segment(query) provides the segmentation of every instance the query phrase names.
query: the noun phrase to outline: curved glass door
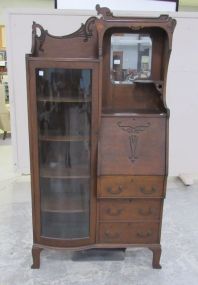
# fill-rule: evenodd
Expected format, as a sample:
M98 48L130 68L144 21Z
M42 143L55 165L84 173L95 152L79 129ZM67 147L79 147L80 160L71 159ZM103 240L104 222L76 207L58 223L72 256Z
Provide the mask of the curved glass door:
M91 81L92 73L91 69L38 68L36 70L36 86L38 118L39 142L39 162L40 184L41 212L41 235L45 237L64 239L80 239L89 237L90 225L89 219L90 203L90 152L91 118Z

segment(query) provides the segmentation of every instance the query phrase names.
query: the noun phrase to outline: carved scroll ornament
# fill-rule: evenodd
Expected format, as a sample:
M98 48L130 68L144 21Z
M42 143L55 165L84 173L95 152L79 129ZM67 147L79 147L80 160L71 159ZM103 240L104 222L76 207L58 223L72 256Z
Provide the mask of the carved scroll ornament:
M137 155L137 149L139 137L138 138L139 133L143 132L144 130L150 126L150 122L148 122L143 125L132 126L126 125L122 125L122 122L118 122L117 125L124 131L128 133L129 133L129 138L130 152L129 158L133 164L138 158Z
M48 33L48 30L44 30L42 26L39 24L35 22L33 22L32 29L32 51L31 49L32 54L35 54L36 50L43 52L43 45L47 36L52 38L61 39L74 38L79 37L83 38L83 41L86 42L93 36L93 26L95 23L96 17L91 17L84 23L86 24L81 24L81 27L76 31L75 32L68 35L62 36L55 36Z

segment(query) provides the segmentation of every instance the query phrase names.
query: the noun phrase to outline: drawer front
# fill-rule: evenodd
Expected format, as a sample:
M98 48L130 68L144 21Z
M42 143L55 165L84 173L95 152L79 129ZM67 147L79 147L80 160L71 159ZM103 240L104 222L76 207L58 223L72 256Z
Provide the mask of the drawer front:
M103 199L99 201L99 220L102 221L121 221L119 220L126 221L139 220L143 221L148 220L159 220L160 218L161 209L162 201L157 199L113 199L108 200L110 199L105 200Z
M99 178L98 191L97 193L98 197L105 198L113 198L120 197L124 198L129 197L142 197L146 198L151 197L163 197L164 189L164 182L165 176L103 176Z
M159 241L159 224L157 223L149 223L151 222L143 223L126 223L128 222L119 223L101 222L99 226L99 242L102 243L118 243L131 244L129 243L136 244L145 244L158 243Z
M161 175L165 174L166 169L165 165L166 131L166 118L157 118L121 117L114 118L110 117L102 118L100 134L99 153L99 160L98 175Z

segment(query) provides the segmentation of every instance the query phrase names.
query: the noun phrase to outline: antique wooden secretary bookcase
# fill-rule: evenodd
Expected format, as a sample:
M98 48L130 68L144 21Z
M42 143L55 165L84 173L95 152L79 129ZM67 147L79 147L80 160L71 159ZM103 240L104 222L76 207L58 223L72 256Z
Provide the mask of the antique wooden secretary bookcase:
M91 17L76 32L62 37L51 35L38 24L33 22L32 53L26 57L27 69L31 169L33 224L33 268L40 268L40 251L46 247L78 250L92 248L107 248L148 247L153 253L153 268L161 268L159 263L161 253L160 238L162 219L163 200L165 196L168 164L168 125L169 113L165 100L167 72L175 21L166 15L154 18L115 17L108 8L97 6L98 17Z

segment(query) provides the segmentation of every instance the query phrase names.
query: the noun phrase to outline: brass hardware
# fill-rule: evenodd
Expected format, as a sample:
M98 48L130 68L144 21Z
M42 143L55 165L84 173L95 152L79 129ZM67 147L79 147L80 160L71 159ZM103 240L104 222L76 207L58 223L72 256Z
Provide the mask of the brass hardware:
M157 190L153 187L152 186L151 190L146 190L144 187L140 187L140 191L144 194L150 195L151 194L155 193L156 191Z
M151 236L152 235L152 231L148 231L148 232L144 234L145 233L139 232L138 231L137 236L140 238L147 238Z
M144 28L144 26L131 26L130 28L135 31L139 30Z
M116 239L120 238L120 234L119 233L111 234L109 232L105 232L105 237L109 239Z
M108 190L107 191L111 194L120 194L123 190L122 186L120 186L122 185L118 186L117 190L112 191L114 190L110 187L106 189Z
M151 208L149 208L148 211L144 211L143 209L139 209L138 212L140 215L144 216L148 216L153 214L154 212L155 211Z
M110 209L109 207L106 211L107 214L111 216L119 216L123 210L124 209L118 209L117 211L113 212L112 211L111 207Z

